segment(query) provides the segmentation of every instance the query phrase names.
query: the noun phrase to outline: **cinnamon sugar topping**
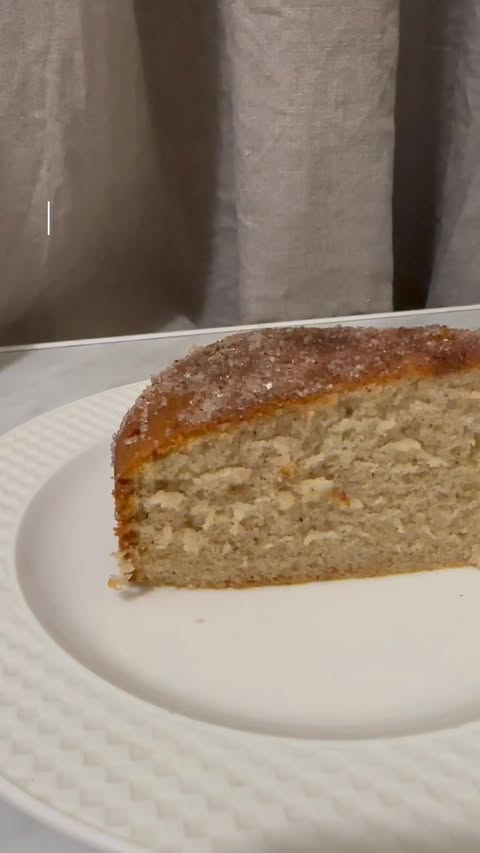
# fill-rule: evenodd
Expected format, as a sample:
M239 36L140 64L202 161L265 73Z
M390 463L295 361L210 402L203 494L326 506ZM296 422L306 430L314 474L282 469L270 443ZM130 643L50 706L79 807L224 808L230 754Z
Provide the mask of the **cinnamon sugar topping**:
M137 447L147 442L149 451L171 445L178 438L193 434L214 425L240 420L270 407L321 396L370 382L376 383L404 376L447 373L480 362L480 336L477 332L449 329L438 325L418 328L374 329L352 327L269 329L232 335L204 348L196 348L184 358L153 379L124 420L116 441L117 453L120 444L124 445L121 468L128 467L133 463Z

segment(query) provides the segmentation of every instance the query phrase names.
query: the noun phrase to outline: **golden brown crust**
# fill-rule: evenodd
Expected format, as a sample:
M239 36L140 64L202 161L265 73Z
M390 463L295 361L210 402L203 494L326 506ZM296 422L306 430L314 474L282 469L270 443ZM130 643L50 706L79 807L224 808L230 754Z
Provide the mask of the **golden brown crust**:
M214 344L196 349L154 379L127 414L113 443L113 455L116 489L122 493L122 504L128 499L128 478L147 458L161 456L190 439L220 426L227 426L274 411L281 407L329 397L334 394L363 386L410 378L442 375L480 365L480 332L436 326L414 328L374 329L353 327L268 329L229 336Z

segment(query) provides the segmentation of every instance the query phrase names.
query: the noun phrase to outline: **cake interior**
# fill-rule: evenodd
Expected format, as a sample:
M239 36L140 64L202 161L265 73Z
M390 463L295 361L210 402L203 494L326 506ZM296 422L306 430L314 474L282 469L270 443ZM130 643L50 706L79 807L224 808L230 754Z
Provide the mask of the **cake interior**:
M146 463L133 476L132 515L124 525L134 543L123 552L122 571L134 583L201 587L283 583L390 574L452 566L476 565L480 559L480 370L474 369L444 377L391 382L333 396L328 400L286 406L275 414L216 429L157 460Z

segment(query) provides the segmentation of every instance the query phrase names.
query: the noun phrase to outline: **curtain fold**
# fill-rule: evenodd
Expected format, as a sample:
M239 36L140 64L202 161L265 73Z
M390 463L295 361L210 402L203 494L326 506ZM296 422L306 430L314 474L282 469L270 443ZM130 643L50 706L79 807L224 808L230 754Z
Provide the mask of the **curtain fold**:
M241 303L246 321L302 318L324 314L330 315L390 309L392 300L391 183L394 142L393 120L398 32L397 4L387 0L299 3L294 0L227 0L229 52L233 74L234 129Z
M190 325L206 326L384 311L390 309L480 302L480 70L480 0L321 0L177 0L170 4L140 0L2 0L0 14L0 344L154 331ZM47 201L51 202L51 235L47 236Z
M478 236L480 225L480 0L453 2L449 0L401 0L400 54L397 80L394 200L395 288L397 306L410 308L474 304L480 301L480 243Z
M466 304L480 301L480 0L465 0L461 3L448 3L442 0L436 13L439 17L439 25L429 46L432 53L439 50L442 57L442 86L439 110L441 117L437 141L438 183L438 194L436 215L437 227L432 275L428 296L428 304L432 306L444 306L452 304Z
M144 83L139 42L135 36L134 11L131 2L70 0L4 0L1 8L0 43L0 255L1 259L0 330L6 341L60 338L114 333L130 325L132 316L139 327L148 322L150 306L146 294L151 281L158 284L157 263L163 252L165 225L173 215L165 191L165 182L158 165ZM167 289L158 286L158 318L161 323L169 314ZM47 236L47 200L51 205L51 235Z

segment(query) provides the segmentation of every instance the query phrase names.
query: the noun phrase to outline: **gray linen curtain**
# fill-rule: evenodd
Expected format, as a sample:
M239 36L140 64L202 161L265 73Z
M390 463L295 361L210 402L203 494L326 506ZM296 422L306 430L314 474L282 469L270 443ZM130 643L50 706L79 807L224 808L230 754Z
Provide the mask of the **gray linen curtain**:
M466 304L480 301L480 0L140 0L0 0L0 344L139 332L191 325L201 326L383 311L395 308ZM47 200L51 205L51 234L47 237Z

